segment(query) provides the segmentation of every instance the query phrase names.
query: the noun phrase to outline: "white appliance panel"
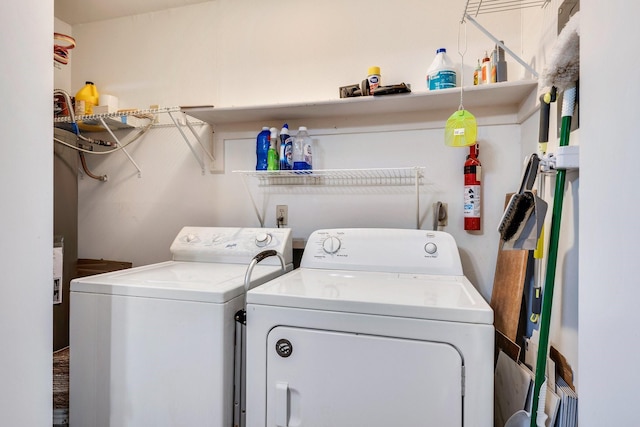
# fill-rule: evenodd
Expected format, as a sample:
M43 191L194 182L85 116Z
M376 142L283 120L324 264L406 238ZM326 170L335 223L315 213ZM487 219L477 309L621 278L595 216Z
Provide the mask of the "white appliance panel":
M70 425L89 427L136 427L143 426L166 427L182 425L227 427L232 423L232 413L221 408L232 408L233 378L233 322L228 321L242 306L242 299L238 298L226 304L220 304L82 293L76 293L72 299L71 322Z
M329 269L342 269L361 271L419 273L435 275L463 275L461 260L455 240L451 235L445 232L437 231L390 229L367 229L352 228L344 229L317 230L308 238L301 262L302 268Z
M74 280L71 285L71 292L82 292L170 299L220 303L224 302L244 294L243 284L248 264L232 264L172 261L167 262L111 272ZM252 287L261 284L282 274L281 266L270 266L258 264L254 269L251 276ZM288 271L293 268L289 264Z
M287 228L247 228L225 227L200 227L184 226L172 243L170 250L175 261L209 262L248 265L252 258L261 251L270 249L277 250L284 258L285 264L292 264L292 249L291 230ZM275 256L261 262L265 265L280 265L279 261Z
M493 312L485 300L464 276L434 276L419 274L387 273L359 271L315 269L300 268L253 289L247 296L247 303L348 312L474 323L493 324Z
M267 427L285 427L358 426L377 427L400 426L416 426L460 427L462 423L462 359L457 350L449 344L387 337L285 327L276 327L269 333L267 341ZM292 351L285 357L279 354L276 348L280 345Z
M247 376L248 380L247 399L247 427L264 427L267 413L267 364L268 354L273 348L267 346L267 337L273 329L284 325L296 328L342 332L349 334L391 337L403 339L448 344L458 350L464 361L465 370L464 387L464 403L463 418L465 427L493 427L493 378L494 370L493 359L495 332L492 324L475 324L400 317L305 309L257 304L247 304ZM307 369L301 366L297 369Z

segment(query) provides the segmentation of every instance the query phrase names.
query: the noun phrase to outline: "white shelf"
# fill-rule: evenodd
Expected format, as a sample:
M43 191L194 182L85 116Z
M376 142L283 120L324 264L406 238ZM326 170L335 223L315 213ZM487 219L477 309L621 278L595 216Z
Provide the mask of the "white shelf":
M460 105L460 88L453 88L434 91L378 96L371 96L296 103L290 103L256 106L216 107L182 107L182 111L190 116L212 125L218 125L247 122L280 122L301 119L317 119L335 117L352 117L416 112L439 111L446 112L446 117ZM496 106L510 106L516 111L529 94L537 88L537 80L522 80L467 87L463 88L464 106L467 109Z

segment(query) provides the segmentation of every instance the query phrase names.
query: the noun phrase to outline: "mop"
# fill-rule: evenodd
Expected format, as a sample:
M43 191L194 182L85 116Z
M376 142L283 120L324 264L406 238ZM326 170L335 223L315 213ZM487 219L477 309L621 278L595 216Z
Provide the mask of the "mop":
M530 427L544 427L546 418L544 411L544 397L546 390L546 381L545 370L548 353L550 320L554 288L559 239L564 193L566 169L557 169L551 224L548 257L543 297L538 351L537 355L536 368ZM564 91L562 110L561 129L559 147L568 146L576 95L576 82L579 76L579 11L569 21L559 35L549 61L549 66L542 72L540 86L545 87L554 87L559 91Z

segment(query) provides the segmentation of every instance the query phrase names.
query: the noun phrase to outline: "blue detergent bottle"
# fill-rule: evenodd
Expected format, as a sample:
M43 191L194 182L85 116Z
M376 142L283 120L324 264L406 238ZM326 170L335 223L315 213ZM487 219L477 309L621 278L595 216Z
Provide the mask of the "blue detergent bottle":
M257 135L256 144L256 170L267 170L268 166L268 152L270 145L270 132L269 127L263 127L261 132Z

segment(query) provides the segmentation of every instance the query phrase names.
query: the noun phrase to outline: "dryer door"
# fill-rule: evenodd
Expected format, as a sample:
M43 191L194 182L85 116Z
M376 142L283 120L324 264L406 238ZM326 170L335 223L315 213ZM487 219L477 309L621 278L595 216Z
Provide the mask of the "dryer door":
M462 358L456 349L449 344L396 338L287 327L281 326L273 329L268 335L267 378L267 427L318 427L323 426L342 427L365 426L370 427L417 426L462 427L463 366Z

